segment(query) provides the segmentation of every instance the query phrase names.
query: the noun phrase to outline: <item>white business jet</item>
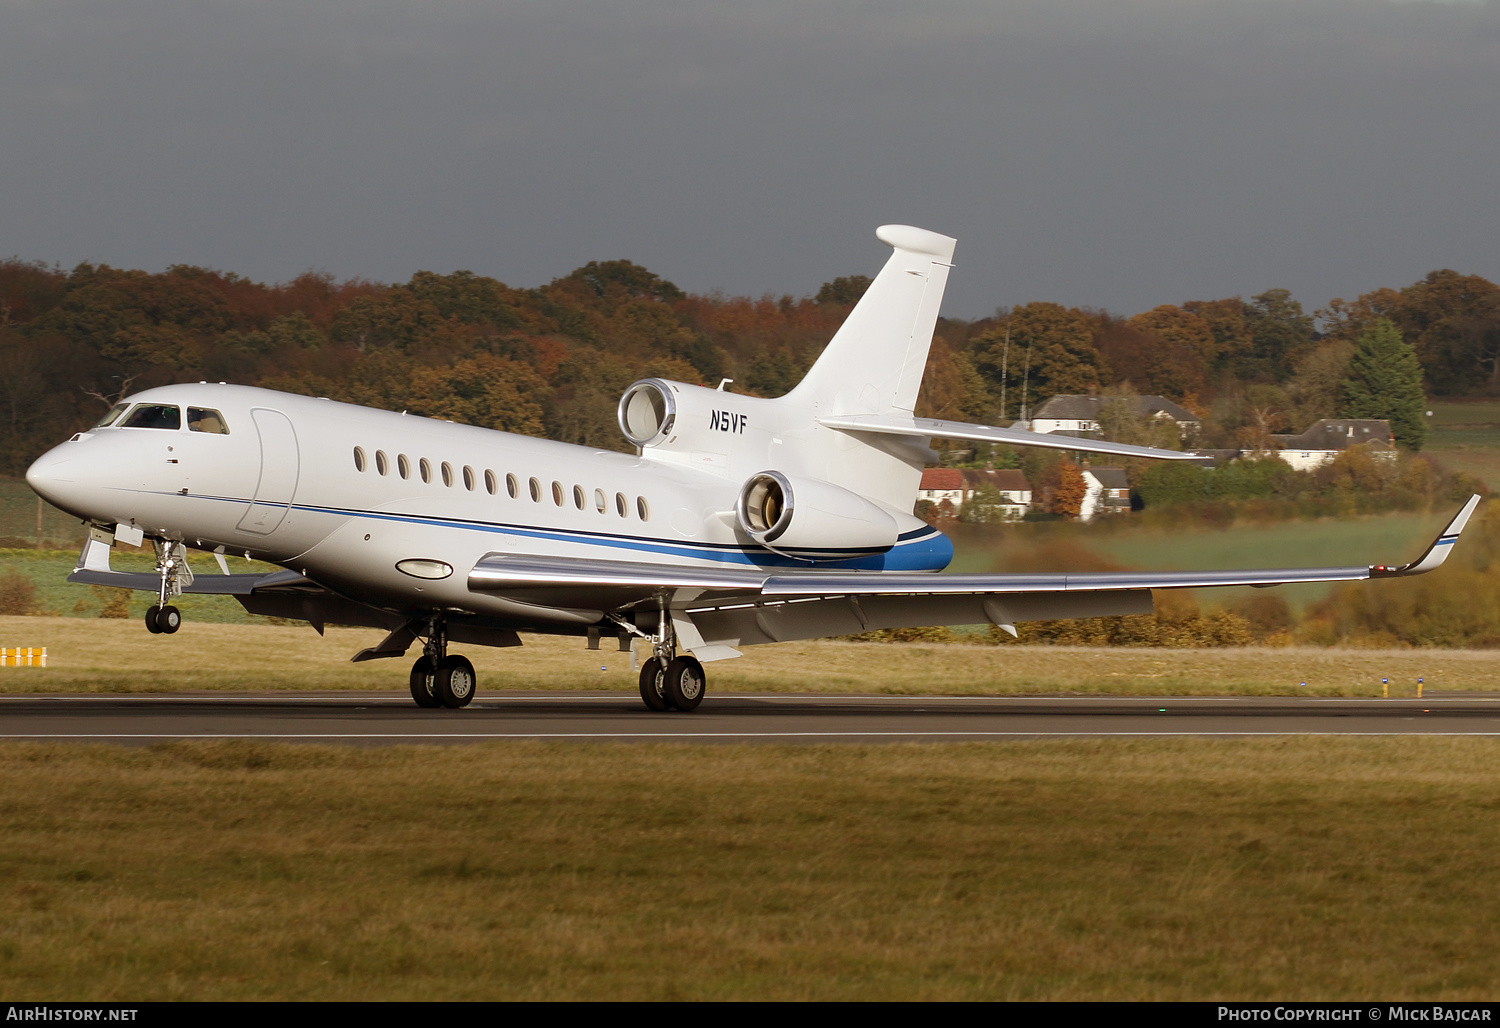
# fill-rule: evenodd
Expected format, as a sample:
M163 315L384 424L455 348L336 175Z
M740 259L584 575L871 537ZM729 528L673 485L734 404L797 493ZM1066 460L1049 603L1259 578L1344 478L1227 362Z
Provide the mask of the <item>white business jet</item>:
M911 514L922 469L937 458L928 443L939 438L1164 459L1192 459L1173 451L914 417L913 413L956 240L909 226L885 226L876 234L894 253L804 379L786 396L768 400L656 378L635 382L619 401L618 424L638 455L627 455L256 388L204 383L149 389L115 406L98 425L47 452L26 473L34 491L91 526L72 581L155 591L146 626L154 633L175 633L182 617L170 600L181 593L231 594L255 614L385 629L387 637L352 660L397 657L424 640L409 681L419 706L462 708L476 693L474 668L448 645L520 646L519 631L580 636L594 650L605 637L650 649L640 674L641 697L651 710L693 711L706 693L703 663L738 656L740 646L909 626L992 623L1013 633L1019 621L1151 613L1153 589L1340 581L1423 573L1440 565L1479 500L1474 496L1422 557L1408 565L1209 572L939 575L954 553L946 537ZM157 555L155 573L122 573L109 567L114 542L140 545L149 538ZM275 563L286 570L267 574L229 574L225 553ZM194 575L185 560L188 547L214 552L223 575Z

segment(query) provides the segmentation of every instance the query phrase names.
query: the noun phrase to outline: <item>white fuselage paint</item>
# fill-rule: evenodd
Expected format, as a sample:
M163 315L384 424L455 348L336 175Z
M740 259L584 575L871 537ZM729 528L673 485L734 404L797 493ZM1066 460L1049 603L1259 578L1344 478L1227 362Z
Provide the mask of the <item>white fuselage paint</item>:
M221 411L229 434L143 428L99 428L78 435L39 458L26 476L34 489L54 505L91 523L134 525L147 534L284 565L361 602L396 610L444 609L572 624L592 623L600 612L536 607L468 589L467 572L485 555L497 552L695 565L788 566L788 560L749 542L729 516L741 482L720 472L319 399L236 385L200 384L157 387L130 400ZM952 557L948 541L908 513L895 512L902 538L888 554L831 565L879 570L938 570ZM453 567L453 575L438 581L404 574L395 567L402 560L437 561ZM363 450L365 470L356 469L355 447ZM431 479L423 482L419 468L426 459ZM516 497L509 495L507 475L516 479ZM378 452L384 452L385 474L377 471ZM492 473L496 492L487 490L486 471Z

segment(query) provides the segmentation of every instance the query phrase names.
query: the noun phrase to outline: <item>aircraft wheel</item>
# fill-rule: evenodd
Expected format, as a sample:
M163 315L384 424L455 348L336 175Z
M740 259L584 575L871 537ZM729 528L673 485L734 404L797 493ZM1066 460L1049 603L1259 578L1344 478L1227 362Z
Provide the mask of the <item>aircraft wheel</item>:
M473 665L463 656L454 655L445 658L438 663L434 676L434 695L444 707L456 709L467 706L474 697L477 681Z
M434 689L434 673L432 663L428 656L423 656L413 664L410 674L410 690L412 698L420 708L435 708L440 706L440 700L436 697Z
M151 634L160 634L163 630L158 624L156 619L158 614L161 609L158 605L153 605L147 609L144 620L146 627Z
M640 671L639 686L641 698L649 710L661 712L669 709L669 705L664 693L665 669L658 658L652 657L644 663Z
M167 605L156 611L155 618L157 629L160 633L171 634L177 632L181 624L181 613L175 606Z
M673 660L666 669L664 685L664 695L671 706L680 711L689 712L697 708L706 692L706 676L699 661L690 656L680 656Z

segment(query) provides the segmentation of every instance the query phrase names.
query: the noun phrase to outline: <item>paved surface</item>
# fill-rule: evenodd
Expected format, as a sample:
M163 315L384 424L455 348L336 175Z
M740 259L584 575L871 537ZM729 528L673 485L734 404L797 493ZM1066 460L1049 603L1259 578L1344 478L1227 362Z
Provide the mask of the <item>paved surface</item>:
M1215 698L1011 698L803 695L710 695L694 715L649 713L635 696L618 693L484 693L467 709L423 711L406 697L388 693L132 695L128 696L0 696L0 738L100 741L142 744L179 738L249 738L378 744L478 741L511 738L676 740L702 742L778 742L983 740L1001 737L1322 734L1371 734L1500 735L1500 695L1442 694L1425 699Z

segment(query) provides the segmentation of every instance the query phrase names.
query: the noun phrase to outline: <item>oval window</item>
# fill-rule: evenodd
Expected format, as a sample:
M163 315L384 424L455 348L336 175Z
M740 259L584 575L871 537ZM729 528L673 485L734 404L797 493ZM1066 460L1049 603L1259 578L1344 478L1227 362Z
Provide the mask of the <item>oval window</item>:
M366 457L365 452L362 447L356 446L353 451L354 464L357 471L362 472L366 470Z
M484 476L486 490L489 495L496 495L498 488L498 484L495 474L492 470L486 469Z
M639 517L643 522L649 520L649 509L646 501L644 497L638 497L636 503Z
M534 502L541 502L542 496L542 490L539 480L534 477L529 479L529 489L531 497Z
M600 489L594 489L594 501L597 511L602 514L606 512L607 508L607 499L605 493Z
M397 460L398 473L400 478L407 479L410 477L410 463L408 457L404 454L399 454Z
M518 481L516 477L513 473L506 474L506 484L508 496L515 499L518 495Z
M627 517L627 500L623 493L616 493L616 506L619 517Z
M463 481L466 490L473 491L475 488L475 475L472 467L465 465L462 470Z
M441 473L444 486L452 487L454 481L452 466L446 461L441 464Z
M554 481L551 487L552 497L555 505L560 507L564 505L564 488L560 482Z
M427 458L421 458L419 462L419 471L421 479L424 483L431 483L431 465Z
M388 459L386 454L381 450L376 450L376 468L379 475L384 476L388 474Z

